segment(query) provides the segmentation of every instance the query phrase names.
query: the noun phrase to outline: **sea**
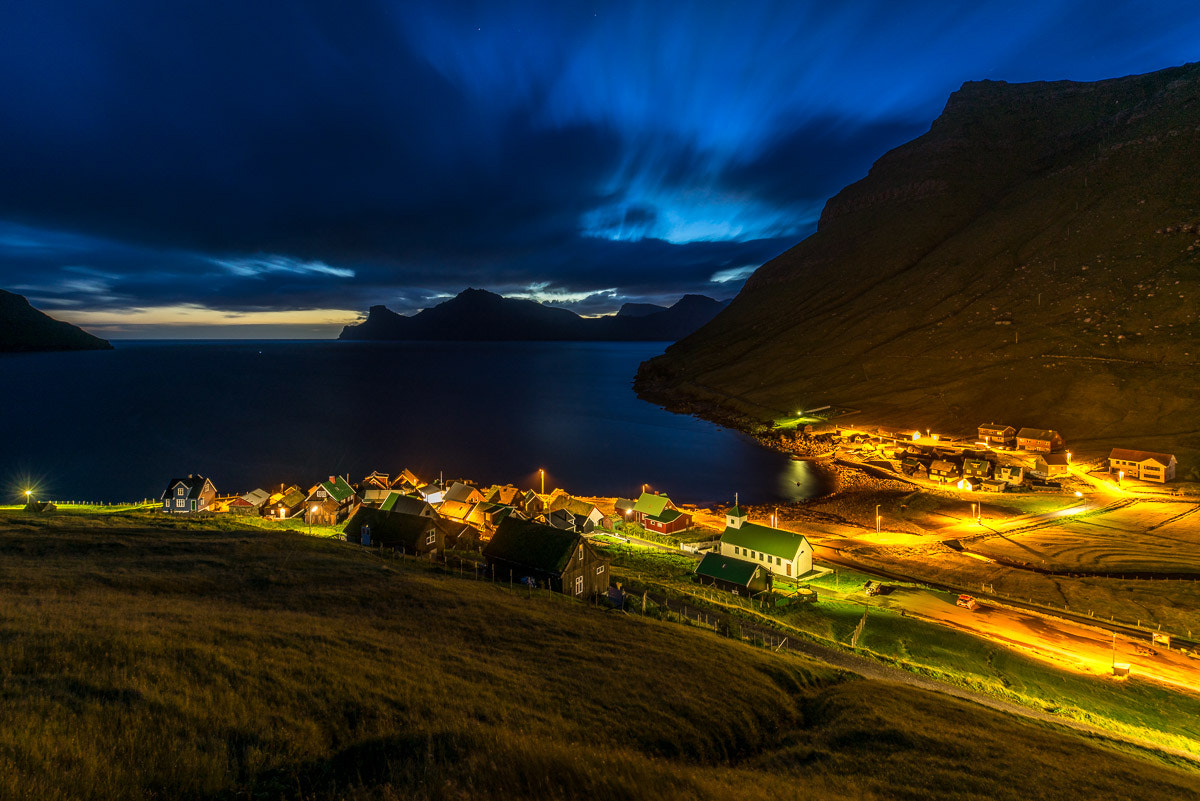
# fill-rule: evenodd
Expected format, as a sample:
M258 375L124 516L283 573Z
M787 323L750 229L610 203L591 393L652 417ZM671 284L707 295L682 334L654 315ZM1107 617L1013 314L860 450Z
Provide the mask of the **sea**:
M639 363L662 352L668 343L416 342L117 340L112 351L0 355L0 491L3 503L19 500L27 487L39 498L113 503L159 497L171 478L193 473L210 477L221 494L295 483L305 488L332 475L349 475L353 482L375 469L393 475L408 467L425 480L462 478L485 484L512 483L528 488L556 487L581 495L635 497L644 487L669 494L675 502L714 505L740 500L752 504L780 503L823 494L830 480L817 466L771 451L739 432L665 410L636 397L631 383Z

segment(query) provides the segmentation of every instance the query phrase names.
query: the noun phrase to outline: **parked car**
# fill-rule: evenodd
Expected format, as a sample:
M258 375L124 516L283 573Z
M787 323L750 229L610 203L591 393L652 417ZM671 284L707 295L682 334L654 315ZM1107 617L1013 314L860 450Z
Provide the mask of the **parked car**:
M978 601L972 596L963 594L958 596L956 604L958 606L973 611L979 607Z
M881 582L876 581L868 581L864 586L865 593L869 596L875 596L879 595L882 588Z

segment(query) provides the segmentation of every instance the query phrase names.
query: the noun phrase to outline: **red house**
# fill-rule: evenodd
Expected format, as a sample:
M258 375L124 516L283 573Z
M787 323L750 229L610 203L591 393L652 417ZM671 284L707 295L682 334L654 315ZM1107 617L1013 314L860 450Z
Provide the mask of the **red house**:
M669 534L685 530L692 526L692 516L677 509L667 496L654 493L643 493L633 507L633 520L649 531L660 534Z

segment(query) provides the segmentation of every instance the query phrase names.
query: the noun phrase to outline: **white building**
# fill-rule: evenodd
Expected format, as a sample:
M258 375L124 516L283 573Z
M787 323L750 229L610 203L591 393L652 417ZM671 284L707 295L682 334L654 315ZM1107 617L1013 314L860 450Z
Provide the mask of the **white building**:
M803 535L749 522L746 513L736 505L726 512L727 526L720 539L720 554L763 565L776 575L799 578L812 570L812 546Z
M1177 465L1176 458L1170 454L1116 448L1111 451L1109 458L1109 474L1123 472L1125 476L1151 482L1164 483L1174 479Z

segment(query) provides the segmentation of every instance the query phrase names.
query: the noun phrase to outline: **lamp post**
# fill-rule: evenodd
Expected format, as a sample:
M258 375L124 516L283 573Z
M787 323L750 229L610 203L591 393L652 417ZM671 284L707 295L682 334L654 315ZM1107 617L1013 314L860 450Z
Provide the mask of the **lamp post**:
M543 495L545 494L544 483L544 469L539 469L539 473L541 484L541 494Z
M308 521L308 531L311 536L312 519L315 515L317 511L318 507L314 505L309 509L310 513Z
M876 528L877 533L880 533L881 525L880 504L876 504L876 514L875 516Z

